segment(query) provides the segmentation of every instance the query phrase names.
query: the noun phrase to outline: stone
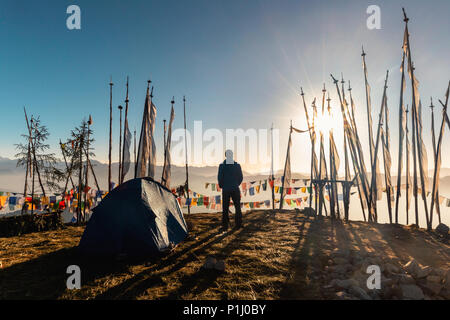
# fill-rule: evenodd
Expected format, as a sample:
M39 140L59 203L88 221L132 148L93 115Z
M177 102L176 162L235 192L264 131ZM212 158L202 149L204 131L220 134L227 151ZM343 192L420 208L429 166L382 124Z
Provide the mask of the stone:
M404 265L404 269L416 279L423 278L427 277L433 270L433 268L429 266L424 266L426 267L421 266L415 259L413 259Z
M420 268L420 266L418 262L414 259L413 259L404 265L404 269L410 274L414 276L418 271Z
M215 265L214 268L219 271L224 272L225 270L225 264L224 260L218 260Z
M445 278L445 288L446 288L450 290L450 270L447 270Z
M397 299L401 299L403 298L403 294L401 288L397 285L393 285L389 287L386 287L383 291L383 298L387 300L392 300L395 296Z
M359 284L357 280L353 279L347 279L343 280L337 279L333 282L334 287L341 289L347 289L351 287L352 286L358 286Z
M208 256L206 259L205 263L203 264L203 268L208 269L213 269L215 266L217 262L217 260L213 257L212 256Z
M333 273L342 274L348 273L347 272L352 270L352 266L349 264L340 264L335 266L331 269L335 272Z
M397 275L393 275L393 279L400 284L415 284L415 280L414 279L411 275L407 274L395 274Z
M432 269L431 275L439 276L442 280L445 279L446 275L447 272L445 270L438 268L433 268L433 271Z
M426 267L421 267L419 271L416 276L418 278L426 278L432 272L433 268L430 266L424 266Z
M366 291L359 287L359 286L354 285L350 287L350 293L363 300L372 300L372 297L367 294Z
M442 278L440 276L434 275L430 275L426 277L427 282L438 283L439 285L442 281Z
M378 265L383 272L384 268L382 267L384 267L382 259L379 257L373 257L369 259L372 265Z
M393 264L389 263L386 263L385 265L385 269L389 274L400 273L400 268L399 268Z
M436 227L435 231L441 235L445 237L448 237L449 231L450 230L448 226L442 223L441 223Z
M411 284L409 285L400 285L400 290L401 288L403 298L409 300L423 300L425 297L423 292L421 288L416 285Z
M434 295L438 295L444 286L439 283L431 282L429 282L427 281L423 288L425 292Z
M441 296L445 299L450 300L450 289L447 289L445 288L441 290L440 295Z
M381 288L388 287L393 285L395 281L394 280L390 278L386 278L382 277L381 280Z

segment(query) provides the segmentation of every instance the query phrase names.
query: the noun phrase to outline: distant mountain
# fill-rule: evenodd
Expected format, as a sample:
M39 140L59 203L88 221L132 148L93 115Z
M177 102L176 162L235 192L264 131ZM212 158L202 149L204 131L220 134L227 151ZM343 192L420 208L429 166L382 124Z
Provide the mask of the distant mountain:
M17 192L23 192L24 184L25 172L24 168L16 167L17 161L0 156L0 191ZM189 167L190 188L195 191L200 192L205 191L204 186L206 182L217 182L217 167L213 166L205 166L203 167ZM108 170L108 165L95 160L91 160L99 186L103 190L107 190ZM171 186L177 186L185 183L185 166L172 166ZM442 195L450 196L450 168L441 168L440 190ZM268 175L256 174L251 174L244 171L244 181L251 181L267 179ZM112 181L117 183L118 177L118 163L112 163ZM293 173L293 178L302 179L309 178L309 174ZM157 165L155 174L156 180L160 180L162 171L162 167ZM131 168L125 179L127 180L133 178L134 174L134 163L132 163ZM89 178L89 185L96 188L94 177L90 173ZM63 169L66 165L62 162L57 165ZM283 175L283 170L276 172L276 176ZM432 172L429 172L429 180L431 186ZM396 178L394 175L391 180L396 184ZM405 177L402 177L402 183L405 183ZM75 176L74 183L77 183ZM69 186L71 185L69 180Z
M25 173L25 169L21 167L16 167L17 160L0 157L0 191L17 192L23 192ZM191 189L203 187L205 182L216 182L217 167L209 166L203 167L189 167L189 176ZM95 179L96 178L101 189L106 191L108 176L108 165L95 160L91 160L95 174L95 178L91 173L89 176L89 185L96 188ZM185 167L172 165L171 176L171 185L176 186L185 183ZM111 173L113 182L118 182L118 163L112 163ZM134 175L134 163L132 163L129 171L124 180L132 179ZM156 180L160 180L162 172L162 166L157 166L155 174ZM56 165L61 168L65 168L65 164L61 162ZM246 179L251 175L245 172ZM74 183L77 183L76 177L73 177ZM71 185L69 180L69 186Z

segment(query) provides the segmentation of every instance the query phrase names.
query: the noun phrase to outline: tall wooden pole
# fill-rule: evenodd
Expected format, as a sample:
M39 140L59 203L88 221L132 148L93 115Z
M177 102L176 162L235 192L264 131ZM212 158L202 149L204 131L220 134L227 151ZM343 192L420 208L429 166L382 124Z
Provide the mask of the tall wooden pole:
M416 100L416 80L414 74L414 66L412 63L412 61L408 29L407 27L409 19L406 15L404 8L402 8L404 15L405 29L406 35L407 49L408 63L410 67L410 72L412 92L412 102L413 120L414 118L413 126L414 144L417 143L418 155L423 154L422 147L420 144L418 128L419 128L419 123ZM420 159L419 164L419 170L421 182L421 189L422 197L424 204L425 214L427 226L427 229L430 230L431 226L429 222L428 208L426 198L425 182L424 171L428 169L423 167L422 159ZM415 174L416 178L417 181L417 174ZM417 191L416 193L416 199L417 197ZM417 206L416 209L417 212Z
M272 122L271 131L271 174L270 178L272 182L271 192L272 194L272 210L275 210L275 193L274 189L275 185L274 186L275 181L274 176L274 163L273 144L273 124Z
M334 157L334 153L332 141L334 142L333 132L331 128L329 134L329 158L330 176L330 180L336 180L336 174L335 169L336 163ZM337 199L337 193L335 193L336 188L336 183L332 182L330 184L330 215L331 217L335 217L336 211L336 204L335 200ZM330 119L331 119L331 107L330 102L331 100L328 92L327 104L328 102L327 108Z
M92 123L92 118L90 114L89 117L87 129L87 133L86 150L86 166L85 179L85 183L84 198L84 202L85 204L83 208L83 220L85 220L86 214L85 216L88 199L87 198L88 187L89 181L88 183L89 163L89 152L90 148L89 144L90 134L90 126Z
M112 81L112 77L111 77L109 85L110 85L110 116L109 135L109 155L108 174L108 190L110 193L111 189L111 175L112 155L112 89L113 85Z
M186 183L187 199L189 199L189 183L188 164L188 156L187 141L187 137L186 118L186 100L184 95L183 97L183 104L184 116L184 120L185 140L185 159L186 179ZM188 214L190 214L190 203L188 206Z
M121 162L121 172L120 183L123 183L125 176L124 171L123 173L123 168L125 153L125 135L127 134L128 130L128 117L127 119L128 114L129 94L128 95L129 87L128 76L126 85L127 91L126 89L125 109L124 131L124 136L123 141L124 139L123 146Z
M412 142L413 146L412 150L413 156L413 191L415 206L415 222L418 227L419 225L418 204L418 187L417 166L416 141L416 117L414 116L415 110L413 109L410 111L412 112L411 116L412 120Z
M283 205L284 199L285 190L286 172L288 161L290 161L289 156L291 142L292 126L292 120L291 120L289 136L287 148L286 158L285 162L284 171L282 179L281 195L279 208L280 210L283 209Z
M350 174L349 159L348 150L349 146L346 144L351 144L348 140L348 136L344 133L344 155L345 177L345 181L350 181ZM344 211L344 216L346 220L348 220L349 206L349 189L347 188L347 184L343 183L342 186L343 193ZM343 78L343 74L341 74L341 87L343 107L343 115L345 115L347 104L345 96L345 90L344 88L345 82ZM348 121L343 125L348 127ZM339 199L338 201L338 207L339 205Z
M31 145L31 136L29 136L28 141L27 156L26 167L26 171L24 187L24 198L26 199L27 194L28 182L28 176L31 163L30 161L31 154L30 156L31 150L30 151ZM24 108L25 118L27 123L27 127L28 127L28 123L25 106ZM25 201L23 207L22 205L22 209L21 213L23 214L24 209L26 205L26 201Z
M388 117L389 111L387 101L387 95L385 101L384 116L385 118L384 125L386 129L382 129L382 135L381 135L383 146L384 144L383 151L383 157L385 172L385 176L386 194L388 210L389 218L391 223L393 222L392 211L392 204L391 200L392 196L392 183L393 182L389 181L391 172L390 171L390 167L387 166L387 161L390 161L390 159L387 159L384 147L390 154L390 145L389 141L390 137L388 122Z
M358 188L358 192L360 200L361 207L363 215L364 221L366 221L363 196L365 196L364 188L365 172L366 172L362 149L356 124L355 115L355 110L354 103L352 95L352 90L350 80L348 80L349 85L348 89L350 98L351 108L352 113L349 115L353 129L356 142L357 152L357 157L359 160L359 169L357 164L353 163L354 172L357 177Z
M136 171L137 162L136 147L136 129L134 129L134 158L135 170L133 171Z
M327 178L327 171L324 151L323 134L323 132L319 132L320 136L320 149L319 154L320 152L319 175L319 179L321 180L319 184L320 203L319 204L319 215L322 215L322 206L326 208L324 199L323 194L323 190L324 184L322 181L324 177L326 180ZM324 115L325 101L325 95L326 93L325 84L324 84L322 100L322 116ZM323 173L325 176L323 177ZM334 218L333 215L332 218ZM326 214L327 216L327 211Z
M373 157L372 167L371 169L372 173L370 199L371 199L370 203L372 204L374 208L375 218L375 222L377 222L377 213L376 209L375 204L377 200L377 194L379 191L377 185L377 166L378 156L377 158L378 153L380 138L381 131L381 127L383 120L383 116L384 110L386 103L386 93L388 77L389 72L387 69L386 75L381 107L380 109L378 126L375 141L375 145Z
M29 167L30 149L30 142L28 142L27 160L26 165L25 183L24 184L24 197L25 199L27 195L28 179ZM25 204L22 208L21 212L23 215L23 213L25 206Z
M166 134L167 130L166 123L166 119L163 119L163 127L164 131L163 138L163 143L164 157L162 170L161 183L163 183L164 179L165 168L166 160Z
M409 205L410 207L409 198L409 190L411 186L409 185L410 169L410 155L409 138L408 119L409 107L408 105L405 111L406 123L405 135L406 137L406 149L405 147L406 153L406 223L408 226L409 222Z
M438 157L438 153L436 142L434 114L434 107L433 102L431 97L431 105L430 105L432 116L431 123L432 139L434 158L435 166L437 165ZM434 203L432 199L432 204L430 210L430 224L432 223L433 217L433 204L437 205L436 206L436 211L438 215L438 220L440 224L441 222L440 208L439 201L439 191L438 189L434 191L436 195L434 201ZM443 117L443 122L442 124L445 128L445 117Z
M367 109L368 128L369 140L370 160L370 164L374 163L374 145L373 130L372 123L371 106L370 91L370 87L368 82L367 67L365 59L366 54L362 47L362 55L361 53L363 64L363 68L365 80L366 105ZM373 204L371 201L368 205L368 221L372 221L376 214L376 200ZM372 176L375 173L371 172ZM371 199L371 194L370 197Z
M316 213L319 212L319 215L321 215L320 209L318 212L318 210L320 207L320 203L318 202L322 199L320 199L320 193L319 195L320 189L317 180L320 179L320 174L318 166L316 159L314 159L315 171L315 177L316 179L314 185L315 206L315 209ZM313 151L312 153L315 157L315 152L316 132L315 120L316 112L315 103L316 99L315 97L312 103L313 111L312 120L313 140L312 147L313 145Z
M309 187L311 192L309 194L309 207L312 208L312 199L313 183L314 175L318 176L317 175L317 169L315 165L314 156L315 156L314 147L314 143L315 139L314 134L314 129L311 125L309 121L309 116L308 109L306 106L305 98L305 94L303 93L303 89L304 88L300 87L300 94L302 97L303 104L303 108L305 111L306 120L306 124L308 125L309 134L309 138L311 141L311 165L310 182Z
M82 198L82 191L83 193L82 186L82 170L83 166L82 157L82 153L84 141L84 132L85 124L83 123L81 134L80 136L78 148L79 148L78 153L79 151L79 171L78 192L78 205L77 210L78 214L77 219L77 223L80 224L81 222L81 218Z
M373 157L373 149L374 145L373 130L372 126L371 109L370 91L370 87L368 83L367 72L367 67L365 59L366 53L365 54L363 47L362 49L362 54L361 54L363 62L363 67L365 80L366 98L367 113L368 119L368 128L370 149L370 156L371 162L372 164L374 160Z
M432 199L431 203L430 214L430 226L432 226L432 220L434 204L436 204L436 208L440 207L439 206L438 186L439 186L441 159L441 148L445 127L445 123L447 116L447 108L449 95L450 85L450 81L446 93L446 99L445 104L440 101L443 107L442 123L441 124L438 143L437 145L437 149L435 153L435 165L433 177ZM440 211L437 211L439 216L439 223L441 223Z
M404 108L403 95L405 84L405 76L404 67L405 55L405 51L403 50L402 58L401 71L400 99L399 108L399 145L397 179L396 207L395 208L395 223L398 224L398 219L399 205L401 193L401 187L402 165L403 145L404 131L403 124Z
M388 209L389 220L392 225L393 221L392 212L391 193L391 189L388 182L388 173L386 172L388 169L386 164L387 164L388 159L386 158L386 154L384 149L383 150L383 157L385 172L385 174L386 196ZM383 147L384 148L387 148L386 143L387 145L387 136L382 128L383 131L381 136Z
M32 188L31 207L31 212L33 215L34 211L34 201L35 183L35 163L33 159L32 162L32 168L31 166L32 174ZM31 129L29 126L29 130L31 139L31 146L32 146L31 150L33 150L33 139L32 137L33 117L30 121L31 125Z
M118 107L120 115L119 126L119 163L118 184L121 184L122 166L122 110L123 108L120 104Z

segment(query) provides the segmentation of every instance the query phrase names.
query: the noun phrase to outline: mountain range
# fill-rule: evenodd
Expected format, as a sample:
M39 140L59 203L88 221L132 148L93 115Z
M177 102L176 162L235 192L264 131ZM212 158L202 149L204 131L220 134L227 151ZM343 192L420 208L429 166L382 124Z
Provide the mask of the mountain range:
M16 167L17 160L0 157L0 191L15 192L23 192L25 171L24 168ZM205 166L201 167L189 166L189 173L190 189L199 192L196 190L204 190L204 184L207 182L217 182L217 166ZM91 160L99 186L103 190L107 190L108 170L108 165L95 160ZM173 187L184 184L186 178L185 167L172 165L171 176L171 186ZM450 196L450 168L441 168L440 190L441 194ZM244 172L244 181L249 181L267 179L268 175L257 175ZM117 183L118 177L118 162L112 163L112 181ZM292 176L299 179L308 178L310 174L293 173ZM162 170L162 166L156 166L156 180L160 180ZM131 168L126 176L125 180L131 179L133 176L134 163L132 163ZM96 188L93 175L89 174L89 185ZM429 180L431 185L433 170L429 170ZM65 164L62 162L57 164L58 167L64 168ZM395 185L396 182L396 176L392 175L392 180ZM276 173L277 176L282 175L282 171ZM406 177L402 177L403 184ZM73 183L77 183L75 178Z

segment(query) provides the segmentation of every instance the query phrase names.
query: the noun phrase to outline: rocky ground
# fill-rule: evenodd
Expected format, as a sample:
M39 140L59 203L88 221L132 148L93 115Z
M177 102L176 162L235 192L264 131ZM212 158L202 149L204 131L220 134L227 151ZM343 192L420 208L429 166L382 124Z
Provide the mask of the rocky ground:
M143 261L87 261L77 253L77 246L83 231L83 227L69 227L62 230L28 234L18 237L0 238L0 299L345 299L450 299L450 248L447 236L410 226L334 221L328 218L319 219L298 211L252 211L244 215L244 228L220 233L220 214L194 214L186 218L190 231L189 237L168 255ZM73 264L79 265L82 271L82 287L78 290L66 290L66 267ZM366 282L372 273L367 273L368 266L379 266L381 274L380 289L369 289Z
M327 278L331 282L322 288L327 291L327 296L331 298L335 297L339 299L349 300L356 299L370 300L377 299L412 299L416 300L431 299L450 299L450 271L447 267L437 268L421 265L414 259L403 265L399 259L388 257L375 253L369 253L353 250L346 250L336 249L332 253L325 269L327 272ZM379 266L381 273L379 289L369 289L367 284L368 276L374 272L369 269L371 265ZM369 282L375 285L374 281Z

